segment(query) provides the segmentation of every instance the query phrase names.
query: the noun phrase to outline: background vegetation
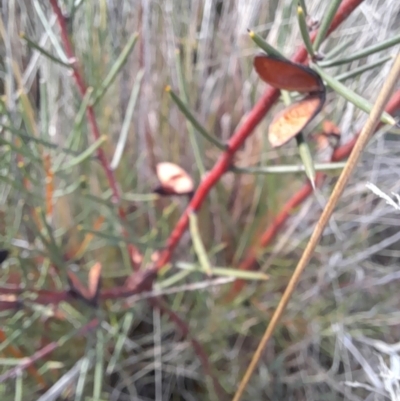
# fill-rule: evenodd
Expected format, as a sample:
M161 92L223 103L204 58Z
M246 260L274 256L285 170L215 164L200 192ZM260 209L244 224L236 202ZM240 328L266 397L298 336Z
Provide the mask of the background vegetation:
M151 192L156 185L155 164L169 160L185 168L198 184L222 152L196 133L165 90L167 84L186 102L203 126L219 140L228 140L267 87L252 69L252 58L259 50L246 33L249 27L289 57L302 43L297 21L297 1L257 1L166 0L162 1L94 1L58 1L65 13L70 12L68 30L82 74L96 97L95 113L101 135L108 137L103 145L107 158L115 161L115 174L127 219L128 237L148 260L155 251L161 250L187 203L187 198L159 198ZM0 194L0 243L12 253L0 268L1 285L63 290L68 287L66 271L76 265L83 282L94 262L102 263L103 287L122 282L131 272L128 247L104 172L95 155L91 128L83 112L86 105L79 95L65 56L56 19L48 1L16 1L2 2L0 70L1 77ZM398 132L385 130L373 138L288 308L284 318L248 388L245 400L347 400L400 399L398 263L400 239L398 214L364 186L373 181L386 193L399 192L400 173ZM163 315L138 295L126 305L127 299L107 300L97 312L82 302L61 302L56 309L25 297L23 309L0 310L0 370L2 374L48 344L58 343L53 352L0 386L1 400L103 399L112 400L199 400L218 399L189 338L182 336L170 316ZM253 280L229 303L223 301L233 279L231 271L209 279L198 265L189 231L184 235L170 265L159 274L154 289L165 292L165 304L182 318L207 352L216 377L229 394L234 391L299 258L339 171L332 171L318 194L309 198L292 215L271 245L258 254L258 268L269 275L269 281ZM307 181L304 173L251 175L226 173L199 210L199 231L212 266L236 268L285 203ZM396 0L364 1L323 44L322 53L340 58L399 35L400 5ZM265 133L274 113L269 113L235 156L236 167L301 164L294 141L277 150L270 147ZM344 81L345 85L373 103L390 67L389 56L398 53L398 46L326 70L334 77L381 60L386 62ZM340 127L342 144L348 142L362 127L367 115L331 90L323 111L305 133L317 132L323 119L330 119ZM133 47L112 83L106 80L130 39ZM321 19L329 1L306 1L311 17ZM96 315L102 321L99 330L75 334ZM33 42L41 45L53 58L35 50ZM118 163L112 158L123 143L123 153ZM54 210L49 210L48 193L54 198ZM59 394L47 389L57 383ZM140 33L134 45L134 32Z

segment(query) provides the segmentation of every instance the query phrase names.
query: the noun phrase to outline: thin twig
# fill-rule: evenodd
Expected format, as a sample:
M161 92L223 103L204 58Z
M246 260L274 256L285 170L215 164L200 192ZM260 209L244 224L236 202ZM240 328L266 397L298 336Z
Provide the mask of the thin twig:
M395 61L391 71L382 89L379 94L376 102L364 127L361 132L347 163L338 180L325 208L322 213L317 223L313 233L293 274L275 312L272 317L261 341L251 361L232 401L239 401L261 357L263 351L268 341L271 337L296 287L298 282L314 251L331 216L335 207L343 192L347 184L366 145L379 123L381 115L388 101L396 83L400 76L400 55L398 55Z
M259 242L253 247L248 250L246 256L240 264L238 268L242 270L250 270L256 265L257 255L259 250L268 246L282 228L287 220L292 214L294 209L306 200L313 192L311 185L307 181L285 204L277 215L261 236ZM336 162L347 158L356 143L360 133L358 133L348 142L335 150L331 161ZM400 89L392 97L386 107L386 112L393 115L400 107ZM231 302L239 293L246 283L244 280L238 279L234 283L225 300ZM325 174L319 172L316 176L316 186L320 188L325 178ZM383 124L380 123L377 129Z
M97 148L97 156L106 176L112 192L112 202L118 205L118 213L122 221L126 220L125 212L121 205L121 196L115 176L102 147ZM57 0L49 0L57 19L65 52L68 58L76 60L76 58L69 38L66 20L58 4ZM88 105L86 109L87 116L93 137L95 141L99 140L101 136L97 122L93 106ZM77 87L82 98L85 96L87 89L85 82L79 68L77 60L72 66L73 75ZM131 255L139 251L131 244L129 244L130 254ZM131 263L135 271L138 267L131 257ZM127 234L124 229L124 234L127 235Z
M190 212L198 210L205 200L209 192L231 165L233 157L273 105L278 98L279 94L279 90L272 88L268 88L260 99L249 113L246 119L237 131L233 135L228 143L226 151L222 153L211 171L204 177L190 203L177 223L170 235L167 242L166 247L162 253L157 264L157 269L161 269L170 259L172 254L188 226L188 216ZM328 31L327 35L337 28L363 0L344 0L335 17ZM297 51L292 60L299 63L304 63L307 57L307 52L304 46ZM315 38L316 32L312 36L312 40Z

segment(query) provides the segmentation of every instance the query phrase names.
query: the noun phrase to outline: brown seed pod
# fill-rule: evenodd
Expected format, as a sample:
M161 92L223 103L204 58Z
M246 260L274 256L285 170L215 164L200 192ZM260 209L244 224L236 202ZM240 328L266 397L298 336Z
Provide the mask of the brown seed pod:
M283 145L300 133L318 113L321 109L323 104L323 99L317 95L315 96L310 96L298 102L292 104L276 115L269 127L268 137L272 147L279 147Z
M341 136L341 132L338 126L333 123L332 121L328 120L324 120L322 124L323 132L326 135L334 135L339 137Z
M261 79L275 88L283 90L294 91L302 93L306 93L321 92L325 91L325 87L321 78L315 71L305 65L294 63L288 60L264 54L256 55L253 62L256 71Z
M260 78L272 86L278 89L292 91L296 91L302 93L308 93L308 96L302 100L291 105L279 113L273 120L270 126L268 135L270 143L274 147L279 147L283 145L300 133L321 110L325 100L325 87L321 78L315 71L308 67L279 57L262 54L258 55L254 58L254 67Z
M179 166L173 163L167 162L163 162L156 165L156 171L157 175L160 185L154 189L154 192L163 195L187 195L192 196L194 192L194 184L192 178Z

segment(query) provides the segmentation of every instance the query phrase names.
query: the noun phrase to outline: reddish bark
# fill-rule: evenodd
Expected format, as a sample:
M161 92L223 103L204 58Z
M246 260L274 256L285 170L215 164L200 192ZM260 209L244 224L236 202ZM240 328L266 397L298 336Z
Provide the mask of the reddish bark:
M156 268L161 269L170 260L172 253L178 244L188 225L188 220L189 212L198 210L207 197L209 192L231 165L232 159L235 153L252 133L254 129L264 117L278 98L280 91L269 87L258 102L256 103L244 122L231 138L228 144L227 150L223 152L212 169L200 184L194 196L169 237L165 248L166 249L162 252ZM344 0L341 5L331 24L328 34L335 30L363 0ZM304 63L307 58L307 51L303 45L293 56L292 61L300 63ZM313 32L310 39L314 40L317 32Z
M291 214L293 210L312 194L312 190L311 185L307 182L285 205L262 235L256 248L250 249L244 260L240 264L238 268L242 270L250 270L255 266L258 249L264 248L270 244ZM349 156L357 140L359 133L347 143L336 149L332 157L332 161L341 161ZM400 90L397 90L393 95L387 105L385 110L390 114L393 114L400 109ZM232 287L227 297L228 302L229 301L233 300L245 285L245 280L236 280L232 285ZM317 173L317 185L320 186L325 178L325 174L321 173ZM383 125L382 123L378 125L377 130Z

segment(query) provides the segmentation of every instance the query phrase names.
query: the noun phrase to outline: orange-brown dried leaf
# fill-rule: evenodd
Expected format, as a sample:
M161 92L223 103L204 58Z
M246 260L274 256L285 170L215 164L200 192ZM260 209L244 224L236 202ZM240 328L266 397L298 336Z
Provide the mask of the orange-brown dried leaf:
M94 238L94 234L92 233L87 233L84 238L84 239L79 247L74 253L73 249L69 254L71 259L78 259L83 256L93 238ZM99 216L96 220L93 226L93 231L98 231L101 227L104 222L105 218L104 216Z
M76 274L69 270L68 269L67 274L67 275L70 287L72 292L79 296L83 297L83 298L87 299L88 293L88 289L84 286L76 275Z
M100 288L101 282L101 273L102 267L101 263L97 262L92 266L90 270L88 280L88 287L90 298L93 299L97 297Z
M96 304L96 302L100 288L101 280L101 264L97 262L95 265L93 265L89 272L88 281L88 287L85 287L76 275L76 274L69 270L67 272L68 279L71 289L70 291L77 296L87 301L91 304Z

